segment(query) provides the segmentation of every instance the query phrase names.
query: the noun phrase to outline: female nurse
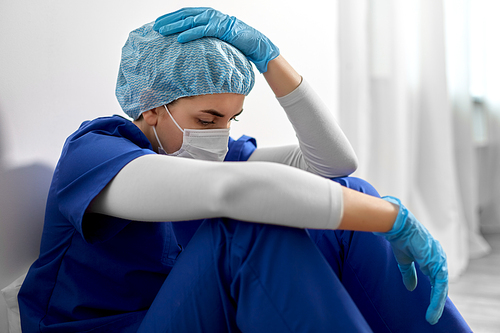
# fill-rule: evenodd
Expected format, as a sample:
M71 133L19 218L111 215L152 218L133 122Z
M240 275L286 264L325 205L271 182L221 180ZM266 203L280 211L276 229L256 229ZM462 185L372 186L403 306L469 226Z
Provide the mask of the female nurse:
M85 122L66 140L49 192L40 255L29 271L19 295L23 332L278 332L456 332L471 331L448 297L446 256L439 244L396 197L380 198L374 188L360 179L346 177L357 168L356 156L338 124L307 82L281 56L278 48L263 35L241 21L209 8L186 8L164 16L131 32L123 49L116 93L123 110L133 121L118 116L104 117ZM250 60L263 74L296 131L299 146L257 149L255 139L245 136L235 140L229 137L230 124L243 112L244 99L254 85L254 74Z

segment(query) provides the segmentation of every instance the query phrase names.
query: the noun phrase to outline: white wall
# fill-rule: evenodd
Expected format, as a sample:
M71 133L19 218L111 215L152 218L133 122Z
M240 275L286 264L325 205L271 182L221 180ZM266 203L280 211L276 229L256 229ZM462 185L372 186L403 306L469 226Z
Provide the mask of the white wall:
M214 1L149 0L143 1L94 0L80 1L57 0L47 1L2 1L0 8L0 147L0 158L5 166L17 166L39 161L54 166L65 138L78 127L82 121L104 115L122 114L114 94L114 90L122 47L129 32L163 14L187 6L210 6L234 15L263 32L280 48L282 53L313 85L335 112L337 96L336 13L336 1L314 0L307 2L277 0L235 1L222 0ZM258 75L256 87L246 101L244 114L232 130L232 136L238 137L242 134L256 136L261 146L294 142L295 135L262 77Z

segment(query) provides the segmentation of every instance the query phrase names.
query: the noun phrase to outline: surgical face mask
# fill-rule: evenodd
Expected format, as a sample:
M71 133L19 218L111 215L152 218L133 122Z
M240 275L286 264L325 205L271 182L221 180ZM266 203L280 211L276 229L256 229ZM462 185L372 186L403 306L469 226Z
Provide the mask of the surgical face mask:
M157 135L155 127L153 125L153 130L159 145L159 153L171 156L176 156L202 160L215 161L223 161L228 151L229 129L207 129L203 130L187 129L182 129L175 120L165 105L164 107L176 126L183 132L183 142L181 148L177 151L168 155L162 145Z

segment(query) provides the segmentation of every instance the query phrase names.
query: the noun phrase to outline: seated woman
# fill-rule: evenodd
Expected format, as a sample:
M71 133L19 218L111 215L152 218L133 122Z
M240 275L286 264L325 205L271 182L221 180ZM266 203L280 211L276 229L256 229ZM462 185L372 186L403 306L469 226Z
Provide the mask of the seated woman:
M353 149L326 106L265 36L235 18L207 8L186 8L162 17L131 32L123 51L116 93L123 110L133 121L115 115L84 122L66 141L53 178L48 199L40 257L32 266L18 296L24 332L250 332L454 332L471 331L447 296L447 259L439 244L395 197L381 198L367 182L346 176L355 170L357 162ZM264 76L293 125L300 145L257 150L255 139L245 136L235 140L229 137L230 124L242 112L244 99L255 83L251 60Z

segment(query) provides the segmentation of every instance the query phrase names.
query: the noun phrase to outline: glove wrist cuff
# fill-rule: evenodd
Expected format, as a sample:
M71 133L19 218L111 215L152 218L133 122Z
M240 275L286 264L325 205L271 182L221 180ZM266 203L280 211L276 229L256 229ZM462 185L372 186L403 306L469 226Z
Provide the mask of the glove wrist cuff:
M386 196L381 198L385 200L399 206L398 214L392 228L388 232L382 233L375 233L378 235L382 236L388 240L391 240L399 237L400 232L404 229L404 225L409 213L407 209L401 202L399 199L391 196Z
M267 72L268 63L272 60L279 56L280 52L278 48L275 46L271 44L272 45L269 45L270 50L267 52L268 56L264 59L260 60L252 59L249 56L249 60L253 62L261 74Z

